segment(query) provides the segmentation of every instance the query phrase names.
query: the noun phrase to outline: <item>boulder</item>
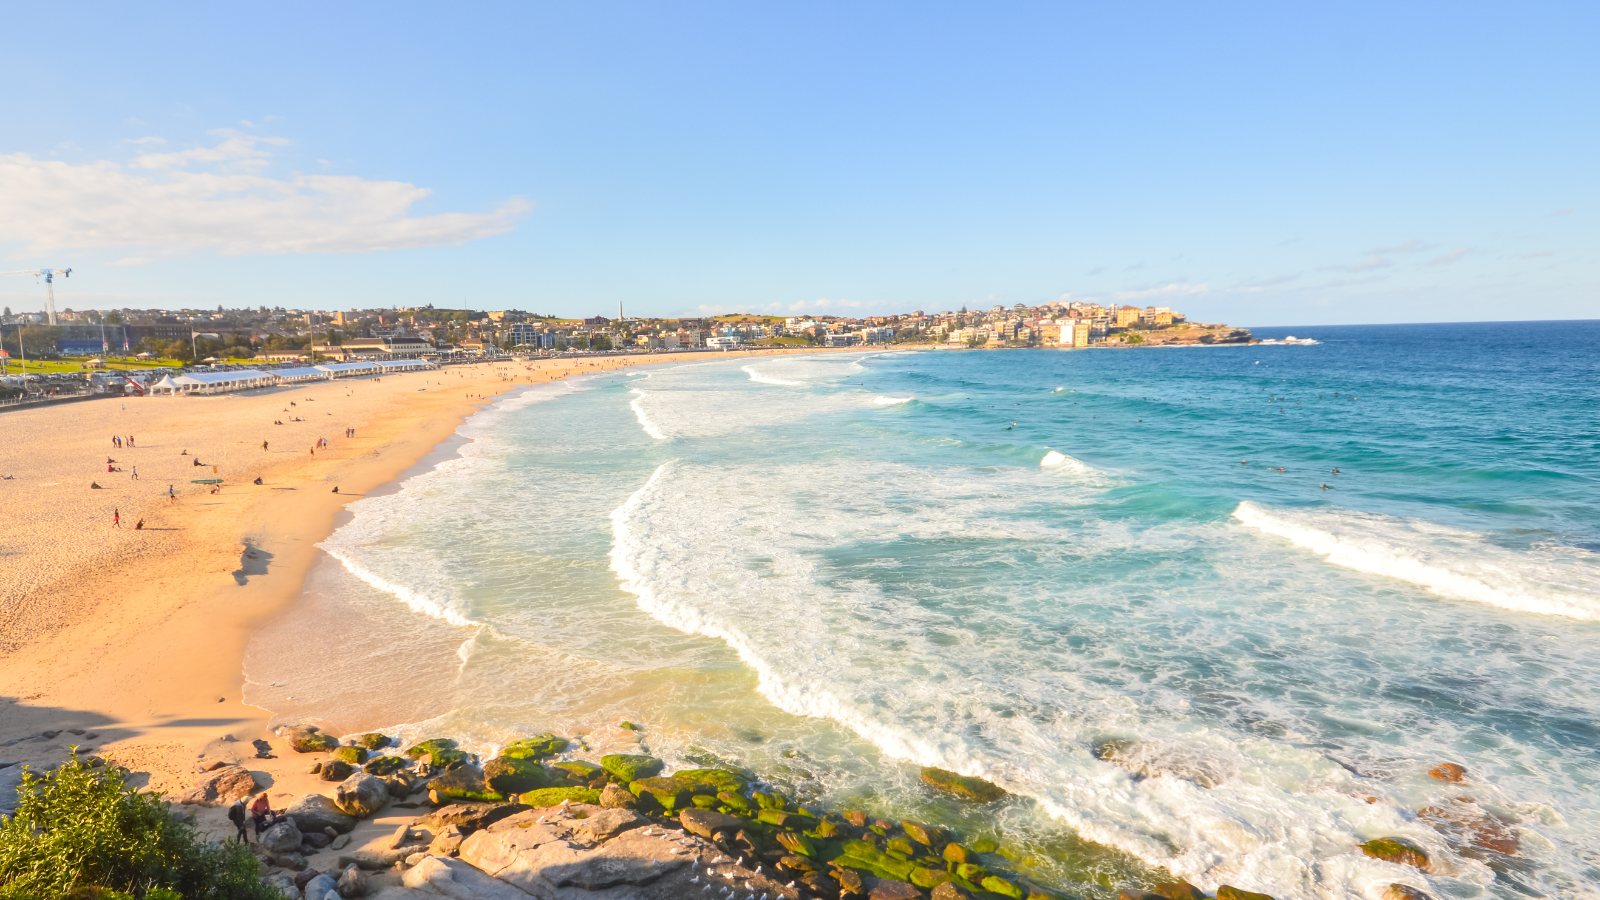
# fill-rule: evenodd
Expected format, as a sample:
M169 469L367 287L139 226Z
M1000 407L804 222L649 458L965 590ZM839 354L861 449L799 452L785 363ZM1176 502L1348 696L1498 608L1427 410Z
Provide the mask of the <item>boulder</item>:
M404 887L457 900L528 900L529 895L521 890L457 860L428 856L401 876Z
M1463 766L1453 763L1443 763L1431 769L1428 774L1434 778L1451 783L1462 783L1466 778L1466 770Z
M1167 900L1209 900L1208 895L1190 883L1181 881L1160 883L1152 889L1152 893Z
M468 764L448 771L431 779L427 785L431 795L436 798L435 802L446 802L450 800L460 800L484 802L495 802L507 800L505 796L491 789L485 781L483 770L476 766Z
M1414 843L1404 838L1390 837L1371 840L1359 845L1362 852L1370 857L1393 863L1412 866L1427 871L1430 861L1426 851Z
M381 850L359 850L338 857L338 865L342 869L352 866L371 871L382 871L402 861L415 850L411 848Z
M392 776L383 780L390 797L396 800L404 800L415 790L415 782L410 779L396 776Z
M978 778L960 775L949 771L931 767L923 767L921 771L921 778L923 782L937 790L968 800L981 803L991 803L1002 799L1008 795L1004 790L989 782Z
M335 759L341 760L353 766L363 765L368 759L368 751L364 748L353 746L340 746L333 750L332 754Z
M737 817L709 810L694 808L683 810L678 819L687 831L705 838L714 840L717 832L736 831L744 826L744 822Z
M635 808L638 804L638 799L629 791L617 784L607 784L600 794L599 802L602 807L613 808Z
M282 726L276 730L279 735L286 738L296 752L305 753L331 751L339 746L339 741L331 735L322 734L316 726L304 725Z
M470 762L468 755L458 749L455 741L447 738L436 738L423 741L407 749L405 755L414 760L425 761L429 764L442 769L460 763Z
M308 868L295 875L293 881L296 891L303 891L307 884L321 873L315 869Z
M268 852L266 856L268 861L271 865L279 866L297 872L305 869L307 865L305 856L298 851L285 854L277 854Z
M623 783L629 783L657 775L664 769L664 761L650 756L631 754L613 754L601 757L601 764L604 769Z
M387 747L393 743L392 739L380 733L364 733L349 739L352 745L373 751Z
M1016 900L1024 900L1025 892L1018 886L1012 882L995 875L991 875L983 879L981 885L984 890L994 894L1012 897Z
M444 806L420 820L418 824L425 823L436 829L451 825L458 826L464 833L484 828L504 819L530 809L528 806L516 803L469 803Z
M570 743L564 739L550 734L545 734L513 742L501 751L501 756L510 758L530 760L539 760L552 757L564 751Z
M225 805L247 797L257 789L254 776L242 766L225 765L208 773L197 781L193 787L179 796L175 801L181 804Z
M387 783L382 779L366 773L359 773L351 776L337 786L335 794L335 801L340 810L359 819L372 816L387 804L389 796Z
M911 840L931 848L940 841L942 835L938 828L907 820L901 823L902 828Z
M594 843L602 843L630 830L651 824L648 819L632 810L622 809L610 809L574 803L567 812L578 820L572 823L575 835L582 840Z
M283 820L269 827L260 836L259 843L265 849L275 854L289 854L298 851L302 842L302 833L292 820Z
M1275 900L1271 895L1249 891L1234 887L1230 885L1220 885L1217 890L1216 896L1217 900ZM1397 898L1397 900L1410 900L1410 898Z
M604 769L596 764L579 760L563 761L551 763L550 768L556 770L572 780L584 784L588 784L596 778L604 775Z
M332 838L329 848L336 851L343 849L349 845L351 838L349 834L338 834Z
M362 897L368 893L369 888L367 878L357 866L351 865L346 868L336 884L338 895L345 900Z
M1385 890L1382 896L1382 900L1434 900L1431 896L1420 889L1408 885L1397 883L1392 883Z
M957 865L964 863L976 862L975 854L959 843L952 842L946 845L941 856L948 862Z
M382 777L392 775L409 765L409 761L402 757L394 756L377 756L366 761L362 768L365 772Z
M951 882L947 881L933 888L930 900L970 900L971 895Z
M341 834L351 831L356 825L357 819L341 811L333 801L321 794L308 794L293 803L286 811L286 815L302 831L323 831L329 827Z
M918 888L909 883L892 879L876 878L867 890L867 897L871 900L921 900L922 894Z
M517 794L546 787L548 782L543 766L535 759L501 756L486 763L482 768L484 779L490 790L503 795Z
M355 770L354 766L342 760L330 760L323 763L318 773L321 780L331 782L343 781L351 775Z
M465 836L460 828L455 825L447 825L437 833L429 847L429 852L441 856L455 856L458 852Z
M306 883L302 889L304 898L324 898L330 892L334 892L337 896L337 880L324 873L319 873Z
M304 832L302 835L302 846L314 851L324 849L330 846L332 842L332 838L328 835L322 832Z

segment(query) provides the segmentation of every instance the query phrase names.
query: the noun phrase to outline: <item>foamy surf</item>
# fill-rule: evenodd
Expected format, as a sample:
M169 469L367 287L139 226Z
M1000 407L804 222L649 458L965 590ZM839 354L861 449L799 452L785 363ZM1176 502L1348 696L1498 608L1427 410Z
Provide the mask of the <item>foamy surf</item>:
M785 380L762 374L753 366L742 366L742 371L747 373L750 381L758 383L779 386L800 386L805 383L801 381Z
M1487 604L1520 612L1600 621L1600 567L1576 554L1508 550L1493 544L1480 535L1418 520L1347 511L1323 512L1304 510L1269 509L1244 500L1232 516L1246 526L1287 540L1339 566L1406 582L1443 597Z
M902 404L910 402L916 398L912 397L906 397L900 398L884 396L879 396L872 401L875 405L884 406L889 406Z
M414 611L460 627L478 627L484 624L463 615L460 611L400 584L387 580L341 551L323 546L324 551L340 562L351 574L375 588L398 598Z
M643 391L635 389L629 392L638 396L630 403L630 407L634 413L642 429L651 437L658 440L666 440L667 436L648 416L644 410L642 405L647 394Z

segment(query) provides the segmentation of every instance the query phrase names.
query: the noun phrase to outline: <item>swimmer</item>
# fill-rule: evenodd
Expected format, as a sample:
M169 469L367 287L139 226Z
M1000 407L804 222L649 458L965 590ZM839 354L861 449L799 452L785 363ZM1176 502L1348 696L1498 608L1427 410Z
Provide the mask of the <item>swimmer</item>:
M1336 467L1335 466L1332 470L1332 474L1336 474L1334 475L1340 474L1340 470Z

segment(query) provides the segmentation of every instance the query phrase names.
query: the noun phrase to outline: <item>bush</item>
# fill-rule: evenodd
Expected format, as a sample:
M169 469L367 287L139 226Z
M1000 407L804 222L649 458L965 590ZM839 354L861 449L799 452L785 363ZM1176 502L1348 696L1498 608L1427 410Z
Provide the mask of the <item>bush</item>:
M118 770L88 765L74 754L71 761L41 776L25 770L19 787L16 814L0 823L0 900L53 900L64 897L176 900L282 900L277 889L260 881L260 864L244 845L206 840L183 818L171 812L159 795L141 793L128 786Z

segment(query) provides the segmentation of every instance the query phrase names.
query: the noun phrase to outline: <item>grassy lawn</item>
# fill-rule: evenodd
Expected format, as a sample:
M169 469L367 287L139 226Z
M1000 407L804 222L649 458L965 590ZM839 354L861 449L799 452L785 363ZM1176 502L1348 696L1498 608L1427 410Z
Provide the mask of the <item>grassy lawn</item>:
M60 360L27 360L26 370L27 374L74 374L92 370L85 367L88 358L71 358ZM129 357L125 358L105 356L99 358L105 360L104 369L146 369L162 367L178 367L183 364L176 359L140 360ZM23 370L20 358L14 356L5 362L5 373L10 374L21 374ZM238 362L251 362L242 359Z

